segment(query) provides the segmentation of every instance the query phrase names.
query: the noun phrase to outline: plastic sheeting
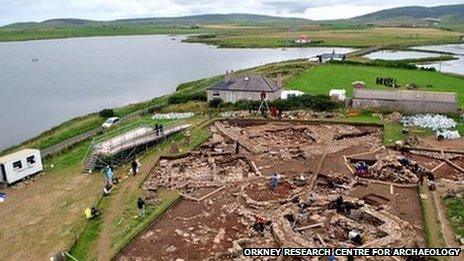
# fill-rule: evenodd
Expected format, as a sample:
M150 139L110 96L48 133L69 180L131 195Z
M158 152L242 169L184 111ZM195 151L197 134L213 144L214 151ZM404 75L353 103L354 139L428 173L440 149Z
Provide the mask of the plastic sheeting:
M453 139L457 139L461 138L461 137L458 131L454 131L447 130L443 131L437 131L436 133L436 137L439 138L450 140Z
M195 114L192 112L181 113L171 112L173 113L155 114L152 117L152 119L167 119L171 120L180 119L185 119L193 117Z
M404 116L402 122L404 126L412 126L431 129L434 130L437 137L445 139L458 139L461 137L458 131L452 130L452 129L456 128L457 124L455 120L446 116L438 114L420 114L412 116Z
M406 125L427 128L434 130L434 131L451 129L455 128L457 124L455 120L446 116L438 114L424 114L426 115L418 114L420 115L408 116L403 117L403 124Z

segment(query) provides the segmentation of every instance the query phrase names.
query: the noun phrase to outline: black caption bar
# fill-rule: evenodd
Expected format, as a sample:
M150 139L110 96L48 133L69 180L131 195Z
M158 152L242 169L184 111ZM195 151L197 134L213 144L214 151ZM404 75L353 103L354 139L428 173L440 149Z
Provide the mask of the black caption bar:
M242 250L244 256L460 256L461 248L246 248Z

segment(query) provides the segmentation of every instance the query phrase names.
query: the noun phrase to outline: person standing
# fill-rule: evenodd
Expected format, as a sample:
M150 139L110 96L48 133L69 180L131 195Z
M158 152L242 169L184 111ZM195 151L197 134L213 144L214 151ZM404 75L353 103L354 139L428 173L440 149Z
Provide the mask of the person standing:
M138 168L139 166L136 159L134 157L134 159L131 163L131 167L133 176L136 176L134 175L138 174Z
M144 218L145 216L145 207L146 203L144 199L141 197L139 197L137 202L138 216L139 217Z
M280 181L280 175L276 173L275 172L271 178L271 189L274 191L276 191Z
M109 185L113 186L113 176L114 176L112 168L110 165L107 165L106 169L105 170L105 176L107 184L109 184Z

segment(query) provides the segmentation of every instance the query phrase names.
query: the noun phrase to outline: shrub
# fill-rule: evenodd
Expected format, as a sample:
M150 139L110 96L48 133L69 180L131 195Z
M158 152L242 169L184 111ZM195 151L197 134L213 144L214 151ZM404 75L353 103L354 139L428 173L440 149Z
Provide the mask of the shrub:
M298 97L292 97L288 99L284 100L279 99L269 103L269 106L274 106L284 111L302 109L310 109L316 111L332 111L343 105L334 101L327 95L303 95ZM241 100L234 103L221 103L217 103L211 104L214 100L210 101L210 106L214 108L223 108L227 110L246 110L250 109L257 110L260 104L260 101L253 101Z
M157 112L161 111L164 107L167 107L163 104L157 104L159 105L155 105L148 108L142 112L142 116L145 115L149 115L154 113Z
M103 109L103 110L99 112L99 116L103 118L107 118L114 117L115 115L115 113L113 109Z
M356 65L372 66L381 67L396 68L412 70L418 70L419 68L415 65L405 61L400 61L380 60L373 60L368 62L348 61L331 61L327 63L335 64Z
M209 103L210 107L214 108L218 108L222 106L223 104L223 100L219 98L215 98L211 100L210 101Z
M190 93L177 93L173 95L168 98L168 103L171 104L175 104L186 103L190 101L207 101L207 97L206 92L195 92L195 93L188 94Z

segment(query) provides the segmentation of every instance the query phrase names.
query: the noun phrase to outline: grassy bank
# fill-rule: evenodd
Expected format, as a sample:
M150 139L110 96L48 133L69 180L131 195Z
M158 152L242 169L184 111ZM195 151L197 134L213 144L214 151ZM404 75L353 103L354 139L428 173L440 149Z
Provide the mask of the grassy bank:
M231 23L220 24L216 23L210 24L205 23L195 28L189 28L182 25L171 24L161 25L154 24L136 25L129 25L91 24L83 26L54 26L10 27L0 28L0 42L9 41L18 41L103 36L140 35L169 34L183 35L191 34L187 42L197 42L232 48L266 48L289 47L308 47L312 46L345 47L391 46L400 47L431 44L454 43L459 41L461 33L452 31L433 28L410 28L380 27L344 24L326 24L300 25L296 28L294 23L273 23L265 25L255 26L251 24ZM306 44L297 44L293 41L303 34L307 34L313 42Z
M446 92L456 92L458 96L459 104L464 106L464 78L442 74L438 72L392 68L377 66L349 65L337 64L325 64L327 65L318 66L308 71L301 76L294 79L287 84L291 89L300 90L312 94L328 94L329 90L335 88L342 88L347 90L348 95L352 95L353 89L352 82L360 80L365 82L368 88L379 89L392 89L375 83L377 77L391 77L397 79L397 83L403 87L399 89L405 89L406 84L413 83L419 86L419 90Z
M458 42L461 34L456 32L430 28L392 28L370 27L368 28L332 30L324 29L319 29L304 31L278 30L270 29L229 33L211 34L207 36L192 36L187 39L188 42L197 42L215 45L225 48L263 48L286 47L304 47L317 46L340 47L364 47L377 46L402 47L418 45L453 43ZM305 34L309 36L313 42L308 44L295 44L294 41L300 34Z
M450 222L453 229L457 235L463 238L464 238L464 199L459 197L445 197L443 200L443 204L445 208L446 214L447 217Z
M125 221L129 223L118 240L120 243L117 249L121 249L135 237L139 233L154 220L164 213L179 197L178 193L174 191L165 190L160 192L158 196L160 202L156 205L149 205L146 210L146 218L142 219L138 219L134 218L134 213L138 213L134 204L128 205L124 211L127 212L127 220L120 219L117 223ZM80 260L95 260L97 256L96 244L100 238L100 234L102 231L102 224L105 217L103 216L96 219L88 221L84 229L68 253ZM98 207L102 209L107 209L110 202L110 198L104 198L102 202ZM128 200L132 203L137 201L137 195L133 194Z
M420 185L419 190L420 201L424 223L424 227L427 244L428 247L434 248L447 247L443 232L441 228L441 223L439 219L438 209L433 199L431 194L426 187ZM434 257L434 260L449 260L449 258L445 257Z
M11 41L23 41L49 39L56 39L69 38L84 37L107 36L143 35L168 34L177 34L181 35L188 34L193 34L215 32L218 30L207 29L209 28L195 29L188 29L172 26L163 26L165 27L156 26L78 26L72 27L50 27L28 28L24 29L18 28L6 28L0 29L0 42Z

